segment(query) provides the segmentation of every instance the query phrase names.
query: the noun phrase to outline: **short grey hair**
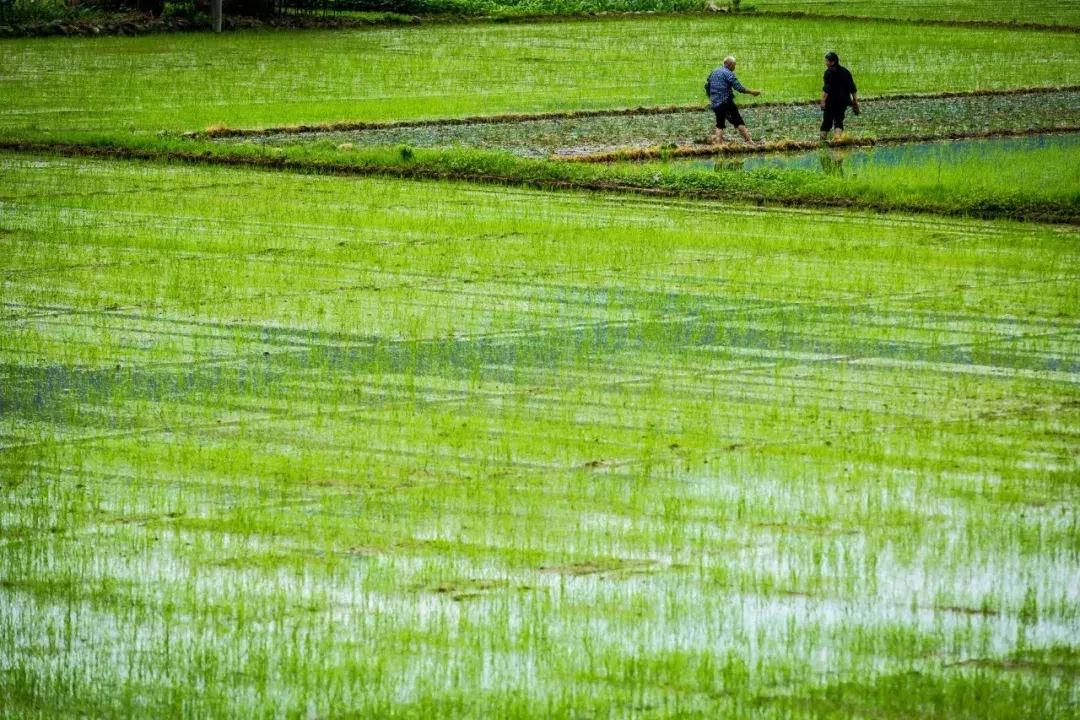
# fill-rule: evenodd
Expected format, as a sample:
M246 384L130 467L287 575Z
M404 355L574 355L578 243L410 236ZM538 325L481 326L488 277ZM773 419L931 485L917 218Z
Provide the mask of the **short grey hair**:
M725 57L722 64L735 63L737 59L733 56L728 55L730 56Z

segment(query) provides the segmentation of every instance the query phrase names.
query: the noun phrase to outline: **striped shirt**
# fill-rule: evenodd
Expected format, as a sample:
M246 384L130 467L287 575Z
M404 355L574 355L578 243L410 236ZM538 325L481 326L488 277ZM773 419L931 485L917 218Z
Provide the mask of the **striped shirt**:
M706 86L706 90L709 96L712 108L716 109L733 97L733 89L743 93L748 92L745 87L741 84L733 72L725 67L719 67L710 74Z

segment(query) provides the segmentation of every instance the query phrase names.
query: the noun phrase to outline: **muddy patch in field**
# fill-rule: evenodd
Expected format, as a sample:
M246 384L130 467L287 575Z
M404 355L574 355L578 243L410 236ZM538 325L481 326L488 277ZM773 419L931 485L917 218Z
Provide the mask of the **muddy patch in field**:
M476 148L505 150L523 157L546 157L550 155L576 155L665 146L709 146L715 118L707 108L651 108L623 114L533 118L495 122L485 119L414 124L347 130L273 132L215 139L220 143L277 146L318 143L343 152L367 147L403 145L418 148ZM849 117L848 129L856 135L884 139L900 136L982 132L1006 130L1025 131L1035 128L1050 129L1080 124L1080 90L1067 90L1050 93L1038 91L1017 94L863 100L863 115ZM741 110L756 140L817 140L821 114L815 103L797 104L747 105Z
M631 560L615 558L597 558L599 559L543 567L539 569L540 573L575 577L582 576L620 577L654 572L660 569L660 564L654 561L646 560Z

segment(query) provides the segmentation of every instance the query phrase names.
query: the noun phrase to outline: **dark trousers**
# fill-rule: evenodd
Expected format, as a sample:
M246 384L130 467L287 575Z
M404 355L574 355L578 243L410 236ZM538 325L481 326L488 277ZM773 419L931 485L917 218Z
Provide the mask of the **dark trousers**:
M827 132L834 128L842 131L844 128L844 122L846 111L846 105L832 105L826 104L824 109L823 120L820 128L821 132Z
M730 122L732 126L737 128L745 124L733 97L713 109L716 117L716 127L720 129L725 129L725 121Z

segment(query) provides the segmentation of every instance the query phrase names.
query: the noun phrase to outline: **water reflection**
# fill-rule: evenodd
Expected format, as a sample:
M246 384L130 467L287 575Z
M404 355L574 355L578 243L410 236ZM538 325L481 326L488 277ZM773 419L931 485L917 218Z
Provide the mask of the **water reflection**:
M862 169L871 165L898 166L912 166L932 163L939 167L955 166L974 159L994 154L1048 149L1067 150L1080 146L1080 134L1069 134L922 143L859 148L824 147L808 152L731 157L699 158L672 161L671 166L690 170L749 171L768 169L794 169L843 176L857 175Z

